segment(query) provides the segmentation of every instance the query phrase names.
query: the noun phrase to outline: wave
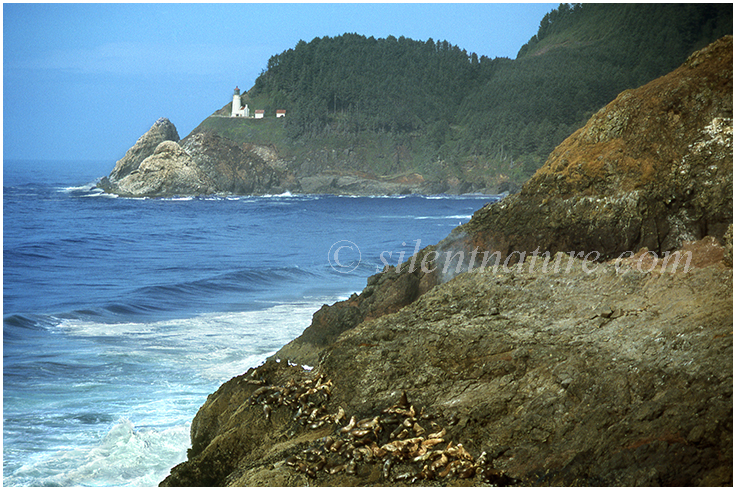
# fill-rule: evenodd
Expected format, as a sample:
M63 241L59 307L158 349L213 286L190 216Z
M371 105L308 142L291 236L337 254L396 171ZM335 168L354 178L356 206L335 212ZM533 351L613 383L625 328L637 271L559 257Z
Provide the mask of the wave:
M117 197L117 195L106 193L102 188L98 187L99 178L95 180L81 185L73 186L57 187L56 190L74 197Z
M339 297L317 297L297 301L266 305L258 310L239 312L217 312L167 320L114 322L95 320L66 320L61 322L55 330L78 339L92 340L107 347L106 360L110 363L124 362L134 358L147 359L154 356L159 365L164 366L170 363L185 364L197 378L220 383L261 363L284 345L299 335L310 323L312 316L323 304L336 301ZM150 419L156 419L159 411L152 407ZM184 386L180 389L186 393L188 387ZM112 344L104 339L116 340ZM168 380L173 384L177 384L176 380Z
M493 202L502 199L504 195L465 194L459 195L448 195L444 194L440 195L410 194L403 195L340 195L335 197L339 198L360 199L358 198L381 199L403 199L414 198L426 200L485 200ZM325 196L333 196L331 195L322 195Z
M303 283L318 275L296 268L284 268L264 271L243 270L204 279L178 283L147 286L138 288L123 296L119 301L106 303L98 308L76 310L66 314L57 314L56 318L97 319L109 319L113 321L122 318L137 318L141 316L170 317L204 310L217 309L251 310L259 308L256 302L261 296L271 296L275 291L285 298L283 290L290 288L297 282Z
M34 319L29 316L7 316L6 323L24 326L25 340L5 363L6 388L14 399L6 399L4 434L4 484L10 486L154 486L164 478L172 466L186 459L186 450L189 445L189 423L204 399L225 381L258 365L306 328L312 316L323 304L335 301L336 297L314 297L292 302L262 303L259 310L240 312L216 312L175 319L113 322L109 319L75 317ZM46 342L31 344L40 347L29 351L27 333L55 321L57 325L47 331ZM44 402L39 406L34 405L37 399Z
M22 339L23 335L22 330L39 331L43 331L56 325L60 322L57 317L45 315L19 314L11 314L4 317L3 321L4 325L4 337L12 339L17 338Z
M427 200L485 200L491 202L499 201L505 194L495 195L478 194L474 193L458 195L448 195L444 194L438 195L411 194L393 195L340 195L318 194L308 194L294 193L287 190L280 194L246 195L215 194L209 195L161 197L121 197L128 200L153 200L176 201L252 201L261 199L266 200L275 200L300 201L327 198L362 199L383 199L402 200L410 198L415 198ZM98 187L99 178L97 180L85 184L58 188L59 191L79 197L94 197L119 198L120 196L112 193L108 193Z
M329 195L317 195L295 194L288 191L281 194L249 195L222 195L218 194L189 196L154 197L144 196L140 197L130 196L120 196L116 194L108 193L99 188L94 188L90 190L83 186L79 186L79 191L72 191L78 193L85 189L92 192L86 195L77 194L77 197L94 197L117 198L125 200L142 200L165 201L227 201L256 202L258 201L284 203L316 200ZM63 188L73 190L78 188Z
M295 267L283 267L279 268L251 269L251 268L238 270L208 278L167 285L160 285L143 287L135 291L133 295L154 299L173 296L180 298L205 294L211 294L231 291L244 292L257 291L276 284L301 279L316 277L314 273Z
M411 218L418 220L444 220L449 219L470 220L472 217L472 215L448 215L444 216L415 216Z
M182 425L163 430L137 428L130 420L122 419L113 425L101 441L94 445L71 448L50 453L25 463L8 475L4 471L4 486L139 486L143 487L156 486L168 473L173 462L180 462L186 460L186 451L189 441L189 425Z
M57 188L60 191L68 193L88 192L94 189L101 189L97 187L97 182L91 182L82 185Z
M480 200L488 200L492 202L502 199L505 195L495 195L479 194L471 193L473 194L451 195L422 195L423 198L429 200L467 200L471 199Z
M281 197L294 197L294 195L288 190L284 192L279 194L266 194L262 196L266 198Z
M88 321L102 323L119 322L123 319L145 320L168 319L211 311L246 311L263 309L266 302L298 300L313 281L328 272L312 272L296 267L289 267L256 269L248 268L204 278L167 284L147 285L117 294L112 301L103 295L89 304L73 309L30 314L24 311L8 312L4 319L5 341L22 340L26 330L52 330L63 321ZM64 303L57 306L64 309Z
M176 196L172 197L169 197L159 198L163 201L191 201L195 199L195 197L193 196Z

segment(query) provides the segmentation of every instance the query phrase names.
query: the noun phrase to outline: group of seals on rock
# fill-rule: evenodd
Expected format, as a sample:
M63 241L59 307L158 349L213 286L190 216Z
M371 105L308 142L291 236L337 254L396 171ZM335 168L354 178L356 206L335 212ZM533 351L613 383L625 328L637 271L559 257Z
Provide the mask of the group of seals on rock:
M265 385L263 380L252 378L249 383L257 385L262 385L251 394L249 401L252 405L261 404L266 418L269 421L273 410L276 406L287 406L296 411L294 417L295 421L307 426L311 429L316 429L330 422L337 424L346 415L341 407L335 415L327 413L326 404L329 399L332 384L332 380L325 381L324 375L318 377L298 382L292 379L282 386ZM252 377L258 372L254 371Z
M344 427L337 427L347 417L341 406L334 415L326 410L333 383L322 375L297 382L293 378L281 386L267 385L262 381L254 379L250 382L261 386L251 394L249 401L251 405L261 404L268 421L275 406L288 406L294 411L293 420L314 430L328 424L337 425L334 433L318 440L309 448L284 460L286 465L314 479L322 472L332 475L339 473L354 475L371 470L360 466L379 466L383 479L390 481L444 480L453 477L460 479L479 478L482 482L499 485L511 484L515 481L495 468L484 451L477 460L459 443L445 442L446 429L436 423L434 415L423 407L419 411L409 401L404 390L398 403L384 409L378 414L360 420L353 414Z

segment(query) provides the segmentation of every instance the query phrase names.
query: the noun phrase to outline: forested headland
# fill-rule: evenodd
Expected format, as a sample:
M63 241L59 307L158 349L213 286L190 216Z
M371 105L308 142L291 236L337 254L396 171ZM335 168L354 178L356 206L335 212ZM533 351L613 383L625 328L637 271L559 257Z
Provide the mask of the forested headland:
M350 161L351 170L392 177L416 171L429 179L456 178L489 187L508 181L511 188L527 179L543 162L552 149L585 123L590 116L625 89L638 87L676 68L692 53L723 35L732 33L732 4L562 4L543 17L537 33L520 49L516 59L481 57L440 39L422 41L392 36L378 39L357 34L315 38L271 57L252 88L241 99L271 115L277 109L286 109L288 115L266 139L272 138L281 151L294 155L328 148L361 156ZM198 130L226 131L224 122L206 121ZM239 132L229 128L228 137L235 139L253 137L253 131Z

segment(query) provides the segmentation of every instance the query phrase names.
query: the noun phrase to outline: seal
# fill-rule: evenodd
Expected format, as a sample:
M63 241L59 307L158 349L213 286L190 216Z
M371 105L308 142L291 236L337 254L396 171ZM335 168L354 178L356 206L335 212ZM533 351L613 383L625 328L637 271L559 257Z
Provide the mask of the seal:
M478 477L488 484L512 483L511 478L490 466L491 460L484 451L476 461L460 442L455 445L450 441L444 449L440 444L445 443L446 429L433 421L437 412L428 412L424 407L419 411L409 401L404 390L398 403L384 409L377 415L359 418L354 413L344 427L337 428L338 423L347 416L341 405L334 415L327 411L324 399L327 392L317 389L322 385L332 386L332 381L321 377L298 384L298 389L288 395L283 391L263 391L262 396L270 399L269 394L278 393L284 395L284 400L299 401L296 418L311 428L332 424L336 425L335 432L317 441L315 446L286 459L287 466L314 478L323 473L333 475L343 472L349 476L358 474L358 465L376 466L381 479L392 482L406 480L414 483L419 479L447 479L453 476L463 479ZM399 466L402 471L397 475L392 477L392 471ZM424 427L432 428L430 434ZM455 423L452 416L448 423ZM394 431L388 431L394 425Z
M403 390L399 401L397 405L399 408L406 409L409 407L409 404L407 396L406 391Z
M352 416L347 426L341 428L340 432L343 433L349 433L355 426L357 421L355 416L356 415Z

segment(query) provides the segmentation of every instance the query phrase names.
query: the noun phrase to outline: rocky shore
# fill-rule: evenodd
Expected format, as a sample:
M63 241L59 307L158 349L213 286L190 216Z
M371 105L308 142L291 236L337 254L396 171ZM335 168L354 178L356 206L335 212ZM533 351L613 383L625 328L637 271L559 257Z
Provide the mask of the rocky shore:
M427 181L419 174L409 174L389 179L358 171L313 169L309 162L300 163L293 159L283 159L272 145L239 144L209 131L196 131L181 140L173 123L166 118L160 118L117 163L110 175L102 179L97 185L106 192L128 197L159 197L213 195L264 195L288 192L295 194L320 194L370 196L414 194L462 194L470 192L496 193L497 189L478 188L454 178L443 181ZM344 162L344 167L350 168L350 162Z
M380 450L390 443L417 437L392 432L408 418L386 423L379 419L383 431L362 445L365 435L340 433L353 417L371 420L399 401L404 390L416 410L416 422L428 434L447 431L435 450L460 443L477 462L484 452L496 474L525 485L720 485L732 482L732 271L717 261L685 274L642 274L630 263L617 272L613 264L603 265L593 274L586 274L577 258L569 274L547 274L527 264L520 274L494 274L491 270L461 275L402 310L352 328L325 349L312 373L291 365L287 359L275 360L230 381L209 397L192 424L192 448L188 461L174 468L163 484L180 486L221 485L395 485L422 484L472 485L484 483L484 475L419 477L428 462ZM283 387L291 382L318 378L331 382L329 396L312 402L302 414L318 410L313 422L296 418L300 408L270 402L269 416L252 395L263 386ZM321 460L309 461L309 449L320 450L330 468L355 463L355 472L306 472ZM344 440L344 452L326 451L327 438ZM304 471L289 465L290 457L310 463ZM393 458L391 472L384 476L385 460ZM701 244L700 249L714 247L714 259L720 256L720 248ZM360 449L371 448L374 441L379 450L368 454ZM346 416L334 423L341 411Z
M372 276L361 294L318 311L305 332L262 365L223 384L203 405L191 425L192 444L187 461L173 468L163 486L424 485L601 485L634 486L731 485L733 444L732 124L732 39L730 35L695 54L677 70L636 90L626 91L559 146L521 192L482 209L441 243L421 250L416 260ZM483 254L501 259L481 266Z
M237 145L224 138L204 133L193 134L180 141L176 127L166 118L160 118L117 163L110 175L102 179L97 185L105 191L123 196L154 197L224 194L254 195L285 192L281 184L285 174L278 161L269 158L268 148L264 149L246 145Z
M101 179L98 186L106 192L126 197L156 197L218 195L264 195L285 193L372 196L412 194L459 194L493 190L479 189L457 179L429 182L417 173L388 179L359 171L351 172L331 170L312 170L308 162L300 164L293 159L285 161L271 145L239 144L212 132L196 131L180 140L176 126L166 118L160 118L126 153L116 164L110 175Z

